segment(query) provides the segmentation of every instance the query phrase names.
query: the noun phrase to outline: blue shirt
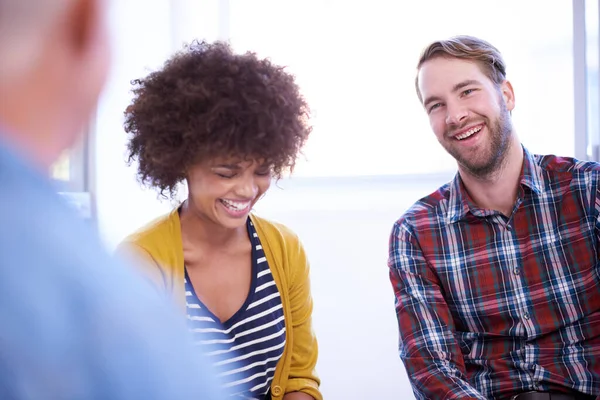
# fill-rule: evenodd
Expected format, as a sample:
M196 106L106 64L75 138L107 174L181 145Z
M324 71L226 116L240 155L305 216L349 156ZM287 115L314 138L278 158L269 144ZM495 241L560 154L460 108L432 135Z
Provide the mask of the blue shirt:
M102 247L97 236L59 196L48 178L34 170L0 141L0 398L5 399L170 399L220 399L211 382L212 375L202 362L203 358L192 350L189 337L178 313L167 304L129 268L112 259Z

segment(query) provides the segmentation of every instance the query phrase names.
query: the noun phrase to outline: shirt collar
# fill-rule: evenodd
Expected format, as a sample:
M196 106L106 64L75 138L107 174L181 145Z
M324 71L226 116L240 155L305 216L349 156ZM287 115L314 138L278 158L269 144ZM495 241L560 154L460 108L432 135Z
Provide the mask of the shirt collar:
M529 188L539 196L544 190L543 169L537 162L534 155L529 152L525 147L523 147L524 157L523 168L520 181L521 185L523 185Z
M465 188L459 173L457 173L450 184L449 191L449 197L447 213L447 219L449 223L453 223L462 219L472 210L478 208L468 194ZM537 163L534 156L522 145L524 155L523 160L523 164L520 181L521 186L527 187L538 195L543 191L542 169Z

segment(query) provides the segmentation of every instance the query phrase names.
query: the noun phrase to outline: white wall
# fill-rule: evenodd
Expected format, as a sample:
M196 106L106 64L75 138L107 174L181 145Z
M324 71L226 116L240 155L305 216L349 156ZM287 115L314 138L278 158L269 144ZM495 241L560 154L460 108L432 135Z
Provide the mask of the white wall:
M405 370L398 356L398 329L395 315L393 290L388 278L387 260L389 235L394 221L417 199L430 193L447 180L449 176L431 177L420 182L393 178L370 179L366 178L332 179L295 179L281 183L282 189L274 185L256 208L257 213L286 224L298 234L304 245L311 265L312 292L314 297L314 327L321 346L317 368L322 380L322 389L326 399L377 399L386 400L414 398Z
M93 176L94 186L93 190L98 227L108 246L112 248L116 244L128 233L152 217L166 211L169 207L168 203L159 203L154 192L140 189L135 177L135 169L126 167L126 135L123 129L123 113L131 99L131 80L146 75L150 68L159 67L172 51L170 15L170 5L168 0L128 0L126 1L112 1L110 14L113 51L112 70L98 106L94 136L91 148L94 154Z
M92 194L94 198L96 218L100 232L108 247L112 248L127 235L151 219L171 209L172 203L158 198L156 191L141 188L135 178L135 166L129 167L125 164L127 136L123 129L123 113L131 100L131 80L145 76L151 71L161 67L163 63L174 51L181 48L184 37L189 37L189 27L202 27L205 39L214 40L226 33L217 22L219 17L219 2L214 0L203 0L202 6L195 6L196 13L185 12L195 0L133 0L119 1L113 0L110 13L113 51L112 70L98 107L91 146L92 152Z
M429 177L418 181L397 180L392 177L375 181L363 178L333 179L303 178L281 182L282 190L274 185L269 193L257 206L257 213L284 223L297 232L305 245L312 268L312 288L315 301L314 322L320 345L319 371L326 399L406 399L414 397L397 353L397 324L393 306L393 294L386 265L388 237L392 224L409 205L447 180L449 176ZM174 49L180 48L183 39L189 40L200 25L204 38L211 40L227 36L229 27L220 18L228 12L222 8L228 1L208 0L127 0L112 2L111 19L113 26L113 67L108 84L99 104L92 146L94 181L93 193L99 230L109 248L114 247L123 237L151 219L169 210L172 205L166 201L159 201L155 192L141 189L135 178L135 168L125 165L126 136L123 130L123 112L130 101L130 80L146 75L150 69L159 67ZM364 151L379 151L376 146Z
M263 215L286 223L299 234L305 244L312 267L315 329L320 341L320 357L318 367L325 397L329 399L398 399L411 398L412 394L404 369L397 355L397 325L393 307L393 293L387 277L387 240L392 223L410 203L436 186L437 182L418 193L403 193L404 184L354 182L354 184L316 181L307 184L300 180L280 183L285 189L280 189L275 185L256 210ZM170 203L158 201L155 192L142 190L135 180L135 168L125 166L126 136L122 128L123 111L130 101L130 80L145 75L149 69L158 67L179 44L177 38L180 34L170 22L168 0L113 2L112 14L114 55L112 72L108 84L99 104L93 141L96 213L99 230L110 249L126 235L147 221L170 209ZM214 40L220 33L215 28L211 30ZM214 7L206 12L213 15L218 12ZM135 20L135 29L130 28Z

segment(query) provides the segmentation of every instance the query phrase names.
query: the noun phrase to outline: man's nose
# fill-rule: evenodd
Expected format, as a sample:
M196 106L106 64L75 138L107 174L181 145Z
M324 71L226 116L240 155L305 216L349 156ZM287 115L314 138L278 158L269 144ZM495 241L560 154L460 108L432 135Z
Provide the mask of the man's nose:
M446 123L448 125L459 125L466 119L468 115L468 111L464 106L447 104L446 110L447 108Z

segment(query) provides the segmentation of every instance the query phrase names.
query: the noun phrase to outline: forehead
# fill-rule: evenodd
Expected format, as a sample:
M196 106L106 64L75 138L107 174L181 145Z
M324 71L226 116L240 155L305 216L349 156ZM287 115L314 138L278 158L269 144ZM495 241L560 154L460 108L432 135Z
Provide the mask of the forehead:
M418 71L418 80L419 90L424 98L431 96L439 96L451 91L459 83L469 80L475 80L485 83L491 83L491 81L483 72L480 66L476 62L472 61L453 58L437 57L425 62Z
M224 166L245 169L254 165L261 165L264 163L264 159L256 157L224 156L218 156L206 161L206 164L210 167Z

